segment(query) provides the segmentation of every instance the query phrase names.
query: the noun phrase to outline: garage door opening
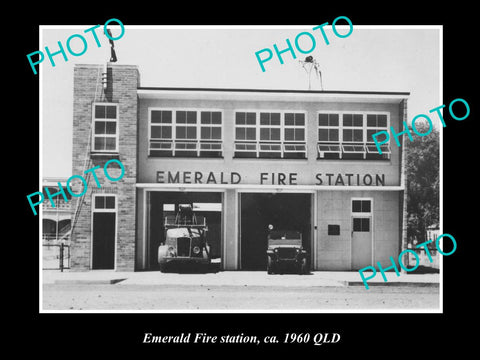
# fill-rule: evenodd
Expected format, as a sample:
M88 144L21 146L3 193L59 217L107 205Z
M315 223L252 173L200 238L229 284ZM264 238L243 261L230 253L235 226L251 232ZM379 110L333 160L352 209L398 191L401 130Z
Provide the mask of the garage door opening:
M204 216L208 227L207 240L210 245L211 256L218 261L221 257L222 221L222 193L204 192L158 192L152 191L149 195L149 199L148 254L148 270L158 270L159 268L157 256L158 248L165 240L165 235L163 223L165 216L170 215L175 215L178 209L179 205L186 204L192 205L194 212L198 215Z
M265 193L241 193L240 198L241 215L240 226L241 256L241 270L266 270L267 263L266 258L268 227L269 224L273 225L274 229L281 230L294 230L302 232L303 246L311 255L312 217L312 194L290 193L275 194Z

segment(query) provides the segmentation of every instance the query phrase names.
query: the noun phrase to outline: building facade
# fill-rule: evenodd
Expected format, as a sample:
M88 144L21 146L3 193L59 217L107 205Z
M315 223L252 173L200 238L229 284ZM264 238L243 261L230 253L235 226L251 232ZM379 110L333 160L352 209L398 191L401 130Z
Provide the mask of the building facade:
M407 118L408 93L234 89L148 88L141 86L137 66L107 64L107 66L76 65L74 71L73 174L84 174L88 168L103 167L110 159L119 159L124 166L125 174L119 182L109 182L99 174L100 187L89 186L84 196L73 199L71 268L79 270L96 269L114 269L120 271L157 270L157 247L163 242L162 219L183 204L190 204L207 218L213 257L218 259L223 270L262 270L266 268L266 238L269 226L302 231L304 248L309 251L311 270L355 270L380 262L388 266L390 255L395 259L406 245L404 166L404 146L384 145L379 155L371 135L381 130L400 129Z

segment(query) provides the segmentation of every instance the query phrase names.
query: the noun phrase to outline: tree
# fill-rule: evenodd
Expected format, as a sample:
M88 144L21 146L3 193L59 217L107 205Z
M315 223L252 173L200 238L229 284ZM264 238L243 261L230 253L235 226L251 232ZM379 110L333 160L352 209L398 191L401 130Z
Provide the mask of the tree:
M412 242L416 238L419 243L428 240L426 237L426 228L433 225L438 225L439 221L439 132L434 127L429 135L421 136L413 136L413 141L408 143L406 161L407 191L407 232L408 242ZM416 123L416 128L419 133L428 133L428 125Z

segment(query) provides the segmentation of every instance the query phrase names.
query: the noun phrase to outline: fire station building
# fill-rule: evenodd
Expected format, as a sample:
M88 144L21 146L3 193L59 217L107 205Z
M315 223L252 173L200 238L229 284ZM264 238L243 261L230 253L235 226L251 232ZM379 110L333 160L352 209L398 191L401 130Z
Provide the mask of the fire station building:
M96 166L102 167L111 159L119 159L124 167L124 177L115 183L98 176L101 187L89 186L84 196L72 199L71 267L75 270L104 269L135 271L158 269L157 250L164 238L163 219L184 204L191 204L194 211L206 217L212 256L219 262L222 270L265 270L268 227L302 232L303 245L309 253L311 270L355 271L378 262L388 265L390 256L396 259L406 244L404 165L404 144L383 145L380 155L373 141L372 134L390 128L401 129L407 118L407 92L331 91L141 87L138 66L109 64L105 65L76 65L74 69L73 160L72 174L84 174L86 170ZM86 178L90 186L95 180Z

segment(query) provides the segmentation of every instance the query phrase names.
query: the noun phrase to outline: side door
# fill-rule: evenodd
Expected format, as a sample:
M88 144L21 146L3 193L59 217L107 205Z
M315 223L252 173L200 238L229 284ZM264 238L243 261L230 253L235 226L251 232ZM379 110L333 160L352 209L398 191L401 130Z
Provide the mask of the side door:
M115 254L116 232L116 199L115 195L99 195L95 194L93 198L92 229L92 248L91 269L115 269Z
M352 257L351 266L352 270L358 270L371 265L373 261L373 246L372 225L373 221L372 212L372 199L352 199L351 234L351 245Z

